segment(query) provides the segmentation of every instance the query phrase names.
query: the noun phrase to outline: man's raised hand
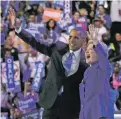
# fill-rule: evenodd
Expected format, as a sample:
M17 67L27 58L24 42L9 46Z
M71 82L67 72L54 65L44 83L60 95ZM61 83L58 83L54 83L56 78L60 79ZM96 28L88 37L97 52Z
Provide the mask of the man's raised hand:
M13 27L14 29L15 26L16 14L13 8L10 8L9 11L9 18L11 27Z

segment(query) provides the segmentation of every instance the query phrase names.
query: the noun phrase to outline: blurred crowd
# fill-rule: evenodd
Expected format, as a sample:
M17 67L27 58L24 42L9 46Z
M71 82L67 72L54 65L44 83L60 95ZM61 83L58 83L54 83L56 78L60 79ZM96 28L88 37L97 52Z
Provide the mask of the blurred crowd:
M108 52L108 58L111 64L112 74L110 79L111 89L114 94L114 100L116 100L115 107L115 111L121 110L121 1L104 1L100 0L96 1L95 0L91 1L74 1L70 2L71 6L70 10L72 14L69 22L65 24L66 21L63 21L64 15L64 4L60 2L52 1L1 1L1 6L0 10L1 16L0 30L1 38L1 59L0 57L1 65L1 112L7 113L10 119L21 119L24 114L37 110L43 111L39 104L39 95L42 89L43 84L46 79L46 75L48 71L50 58L47 56L37 51L30 46L17 36L15 32L15 29L10 26L9 21L9 9L13 8L16 12L16 15L19 20L16 24L21 24L21 27L27 30L35 37L37 41L49 46L60 40L60 41L68 44L69 34L70 30L75 26L80 27L87 32L89 24L94 24L95 27L99 29L98 40L101 42L105 43L105 47ZM15 62L19 62L17 69L13 69L16 71L15 74L18 75L16 72L20 73L18 81L16 81L16 86L17 84L21 87L19 91L13 90L8 90L7 87L5 72L6 72L3 65L7 56L13 56ZM37 62L40 61L45 64L44 66L44 70L42 74L41 85L38 91L33 90L32 85L35 76L36 70L36 66L35 62ZM34 97L36 105L34 109L30 109L26 111L19 108L19 102L22 98L27 99L28 96ZM56 20L52 18L48 19L42 19L46 8L61 11L60 19ZM43 40L39 39L43 38Z

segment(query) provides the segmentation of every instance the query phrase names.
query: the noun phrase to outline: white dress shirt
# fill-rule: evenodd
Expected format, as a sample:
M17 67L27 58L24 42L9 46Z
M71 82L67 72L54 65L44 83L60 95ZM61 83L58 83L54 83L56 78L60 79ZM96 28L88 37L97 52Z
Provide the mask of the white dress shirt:
M64 67L64 63L69 55L69 53L73 53L72 52L74 53L72 63L71 68L69 72L69 73L66 74L65 72L66 76L68 76L73 75L78 69L81 55L81 47L79 50L75 51L70 50L70 52L66 53L62 58L62 62Z
M69 54L73 52L74 53L73 58L73 59L70 71L67 73L64 74L67 76L67 77L73 75L78 69L81 57L81 47L79 50L75 51L70 50L70 52L66 53L62 58L62 63L64 67L64 63L69 55ZM58 94L60 95L61 94L64 92L64 86L61 86L61 87Z

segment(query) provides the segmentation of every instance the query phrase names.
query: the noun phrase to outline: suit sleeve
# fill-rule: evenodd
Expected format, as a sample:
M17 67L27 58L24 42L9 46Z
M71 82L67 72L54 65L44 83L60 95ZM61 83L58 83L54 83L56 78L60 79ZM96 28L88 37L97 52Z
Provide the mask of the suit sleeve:
M107 74L109 73L110 65L110 63L109 63L107 55L104 49L100 43L98 43L95 49L95 50L97 54L99 63L99 67Z
M30 45L35 49L43 54L44 54L50 57L54 48L54 45L50 46L45 45L40 43L41 42L36 41L34 37L29 33L25 30L23 28L20 32L20 33L15 32L17 33L15 34L28 44Z

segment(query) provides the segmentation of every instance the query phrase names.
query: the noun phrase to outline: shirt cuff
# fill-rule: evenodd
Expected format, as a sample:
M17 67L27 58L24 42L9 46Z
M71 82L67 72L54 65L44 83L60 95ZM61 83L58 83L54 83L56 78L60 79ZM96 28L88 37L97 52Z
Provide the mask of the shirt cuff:
M15 32L19 34L21 32L22 28L21 26L19 29L15 29Z

